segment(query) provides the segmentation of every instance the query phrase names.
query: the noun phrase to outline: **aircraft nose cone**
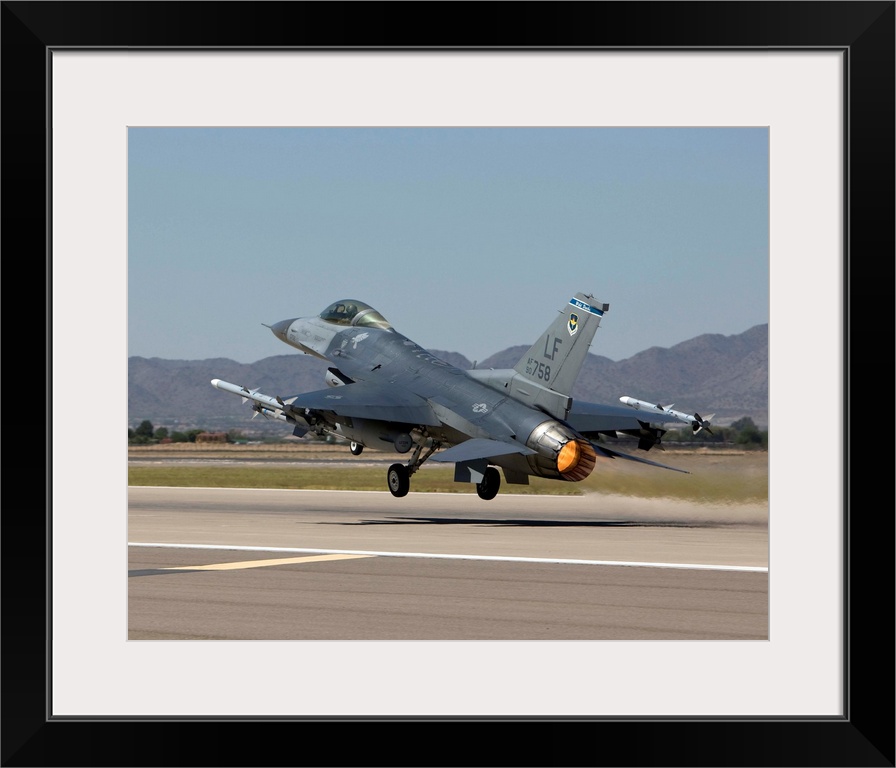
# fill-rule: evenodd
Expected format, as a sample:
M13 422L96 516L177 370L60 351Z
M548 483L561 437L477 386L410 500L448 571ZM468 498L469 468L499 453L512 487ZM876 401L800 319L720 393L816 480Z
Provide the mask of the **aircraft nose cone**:
M295 319L282 320L274 324L270 327L275 336L283 341L287 341L286 335L291 325Z

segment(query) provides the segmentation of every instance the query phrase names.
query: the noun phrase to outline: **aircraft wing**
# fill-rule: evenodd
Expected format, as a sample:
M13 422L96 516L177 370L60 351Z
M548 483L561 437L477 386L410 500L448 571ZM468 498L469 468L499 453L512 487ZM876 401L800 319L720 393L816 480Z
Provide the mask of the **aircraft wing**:
M307 408L313 411L331 411L341 416L370 419L418 425L437 426L441 423L425 400L409 391L393 387L385 387L369 382L355 382L347 385L300 394L287 400L293 411Z

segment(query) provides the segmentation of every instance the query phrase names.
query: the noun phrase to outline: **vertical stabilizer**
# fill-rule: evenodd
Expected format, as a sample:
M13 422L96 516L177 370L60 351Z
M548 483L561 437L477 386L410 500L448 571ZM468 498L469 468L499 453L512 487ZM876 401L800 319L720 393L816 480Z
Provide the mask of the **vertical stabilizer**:
M555 320L521 359L514 369L525 378L541 386L566 395L570 394L580 371L601 318L609 308L609 304L596 302L592 296L578 292L565 306Z

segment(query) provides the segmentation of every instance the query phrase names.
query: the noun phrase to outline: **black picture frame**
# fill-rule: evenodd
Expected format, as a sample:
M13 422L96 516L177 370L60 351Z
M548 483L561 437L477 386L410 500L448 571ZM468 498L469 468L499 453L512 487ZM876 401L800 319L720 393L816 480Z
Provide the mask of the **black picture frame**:
M538 49L728 49L842 50L846 85L844 205L844 445L844 717L728 718L360 718L287 720L254 718L58 719L49 717L49 476L45 471L38 485L47 487L45 515L26 504L8 504L2 523L2 766L274 765L341 765L894 766L894 529L891 450L889 418L876 410L863 419L867 397L886 404L891 387L894 300L894 2L578 2L532 3L81 2L2 2L2 240L16 291L27 266L27 285L44 284L45 355L35 364L46 371L46 395L50 398L49 248L48 215L49 53L64 48L188 48L197 50L282 47L529 50ZM7 446L8 496L29 491L18 482L18 465L33 462L33 451L49 456L51 418L61 418L61 404L46 403L47 430L35 447ZM807 450L837 450L795 403L790 417L807 419ZM35 310L27 309L27 327L8 318L6 340L34 337ZM416 18L438 18L438 24L415 24L413 33L398 33ZM16 362L22 344L12 344L6 357ZM853 431L863 440L852 449Z

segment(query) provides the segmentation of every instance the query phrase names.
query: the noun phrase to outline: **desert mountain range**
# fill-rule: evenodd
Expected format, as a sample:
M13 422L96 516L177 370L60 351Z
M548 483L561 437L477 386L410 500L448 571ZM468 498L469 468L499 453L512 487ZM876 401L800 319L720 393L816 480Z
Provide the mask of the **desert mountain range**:
M652 347L620 362L589 353L572 394L575 399L619 405L619 397L626 395L687 411L715 414L714 424L723 425L747 416L761 429L768 428L768 324L762 324L736 335L704 334L669 348ZM235 396L212 388L209 380L218 378L285 398L303 392L325 388L326 361L299 353L268 357L247 365L223 357L193 361L135 357L128 358L128 422L133 429L144 420L174 430L201 429L290 434L284 422L268 421L259 416L252 420L250 407ZM529 344L506 349L477 364L477 368L512 368L529 348ZM458 353L430 350L433 354L462 369L470 369L473 363Z

